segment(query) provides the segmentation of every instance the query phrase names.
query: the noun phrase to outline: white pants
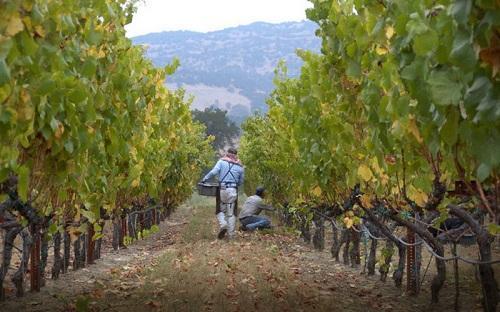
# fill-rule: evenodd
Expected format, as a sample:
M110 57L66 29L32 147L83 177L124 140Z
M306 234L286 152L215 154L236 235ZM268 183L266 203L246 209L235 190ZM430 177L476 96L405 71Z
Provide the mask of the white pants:
M227 228L229 236L234 236L235 228L236 218L234 214L235 207L235 203L237 199L237 188L227 188L225 189L221 189L220 194L221 203L220 204L220 211L217 215L218 220L220 229Z

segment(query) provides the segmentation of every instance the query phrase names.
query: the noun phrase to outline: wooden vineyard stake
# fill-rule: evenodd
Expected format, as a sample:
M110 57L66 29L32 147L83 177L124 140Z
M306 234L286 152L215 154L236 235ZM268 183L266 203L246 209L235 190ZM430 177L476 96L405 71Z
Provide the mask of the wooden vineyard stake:
M126 248L124 243L124 239L127 233L127 219L126 214L125 216L121 218L121 229L119 237L119 246L122 248Z
M138 215L138 222L140 226L139 228L140 228L139 230L141 233L144 228L144 213L142 212L141 211Z
M460 303L459 299L460 295L459 278L459 271L457 255L457 243L453 241L452 248L452 254L455 258L453 262L454 264L454 272L455 292L455 296L454 307L455 311L459 311L460 309Z
M407 292L412 295L416 295L418 292L418 283L419 281L417 275L416 258L415 237L415 233L411 230L407 228L407 237L406 242L410 245L407 248Z
M95 256L94 257L95 246L95 242L93 239L95 233L94 228L92 224L90 224L88 228L88 233L87 237L88 241L87 246L87 263L90 264L94 264Z
M32 227L33 243L31 248L30 263L30 286L32 292L40 292L40 247L41 243L40 238L41 240L40 234L37 228L34 226Z

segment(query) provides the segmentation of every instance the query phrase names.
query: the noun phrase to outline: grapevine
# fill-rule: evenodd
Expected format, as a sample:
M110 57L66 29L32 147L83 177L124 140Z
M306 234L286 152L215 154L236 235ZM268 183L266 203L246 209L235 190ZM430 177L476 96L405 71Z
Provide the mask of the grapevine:
M23 263L16 275L18 295L23 293L22 283L31 249L32 269L37 267L38 247L41 237L42 273L45 269L48 239L54 239L55 264L52 272L55 278L68 267L71 242L75 253L75 268L79 267L99 256L100 237L106 220L111 220L116 231L117 246L124 246L127 213L137 211L143 220L140 231L146 234L162 217L156 212L169 213L192 194L192 186L210 155L209 143L200 124L193 122L183 91L171 91L165 88L165 79L176 70L177 62L162 68L156 68L144 56L143 48L132 44L125 36L124 26L131 22L137 1L72 0L68 1L17 0L0 2L0 219L2 228L7 231L4 250L8 254L12 249L12 241L20 234L23 238ZM0 289L8 271L10 256L5 257L0 274ZM0 299L5 298L2 289ZM61 244L65 250L60 253Z
M341 223L345 230L338 240L338 229L334 229L334 244L331 252L336 258L342 245L348 250L351 243L357 248L357 227L366 223L398 246L400 261L394 277L397 286L401 285L402 267L405 249L393 234L395 227L404 227L424 241L436 255L436 274L432 283L432 301L437 302L445 278L444 241L431 233L452 216L464 224L460 231L470 230L474 233L480 254L479 263L485 310L494 311L498 303L497 287L491 266L491 240L498 232L500 221L500 149L499 81L498 45L500 41L499 6L493 1L361 1L311 0L313 6L306 15L320 26L317 33L322 39L321 55L305 51L297 52L304 62L300 77L288 78L284 66L278 67L275 89L268 100L269 113L251 118L243 125L242 158L248 166L248 178L253 185L260 184L269 185L274 203L281 207L284 215L295 214L300 229L305 215L324 213L336 224ZM384 256L388 264L393 252L387 252ZM359 264L354 254L352 265ZM418 262L421 247L416 249Z

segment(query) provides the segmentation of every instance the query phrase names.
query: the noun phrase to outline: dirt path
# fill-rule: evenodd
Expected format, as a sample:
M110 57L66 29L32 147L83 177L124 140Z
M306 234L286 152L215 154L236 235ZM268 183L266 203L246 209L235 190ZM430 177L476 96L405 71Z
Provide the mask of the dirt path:
M295 235L278 228L268 233L240 233L235 241L215 240L216 227L212 209L191 204L177 211L161 228L160 232L123 250L113 254L108 254L94 265L78 271L70 272L57 281L48 281L42 292L4 303L0 307L0 311L253 311L437 311L453 310L453 292L444 292L439 305L430 307L429 294L424 291L418 298L408 297L393 286L392 282L382 283L377 278L361 275L359 269L351 269L332 260L328 252L317 252L300 242ZM467 300L463 311L480 310L478 298L464 292L463 301Z

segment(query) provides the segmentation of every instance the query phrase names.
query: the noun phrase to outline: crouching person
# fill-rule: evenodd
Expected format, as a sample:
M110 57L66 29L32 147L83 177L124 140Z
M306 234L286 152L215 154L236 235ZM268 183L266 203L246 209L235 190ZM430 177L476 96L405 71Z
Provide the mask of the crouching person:
M271 223L269 219L265 217L259 215L262 210L274 211L275 209L272 207L263 203L263 199L265 195L265 189L262 187L257 187L255 195L248 197L244 204L241 212L239 215L239 220L241 224L241 230L252 230L269 228L271 227Z

